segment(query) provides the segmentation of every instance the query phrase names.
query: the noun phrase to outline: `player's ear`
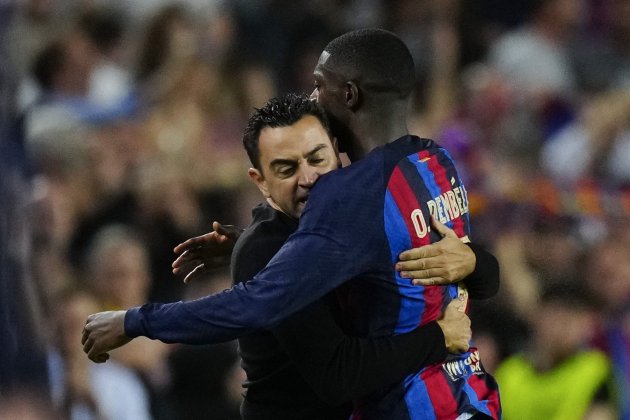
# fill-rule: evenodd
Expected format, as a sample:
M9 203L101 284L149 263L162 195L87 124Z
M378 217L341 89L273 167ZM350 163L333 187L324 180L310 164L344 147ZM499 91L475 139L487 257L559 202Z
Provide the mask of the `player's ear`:
M262 173L258 169L254 168L249 168L248 173L250 178L259 189L265 198L269 198L270 196L266 182L266 181Z
M345 104L347 108L351 109L355 109L359 104L359 90L357 84L353 81L347 81L345 84Z

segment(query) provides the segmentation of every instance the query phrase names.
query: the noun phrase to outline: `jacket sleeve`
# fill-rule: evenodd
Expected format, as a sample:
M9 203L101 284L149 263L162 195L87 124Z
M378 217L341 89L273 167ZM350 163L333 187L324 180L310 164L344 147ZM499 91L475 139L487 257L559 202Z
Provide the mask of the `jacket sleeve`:
M280 344L292 359L301 374L318 395L328 404L337 405L370 393L401 380L407 375L429 364L443 360L446 356L445 340L441 329L435 321L404 334L369 339L346 336L336 323L328 307L322 300L299 312L279 325L273 332Z
M190 344L209 344L232 340L255 329L271 329L295 312L316 301L341 284L367 271L379 269L375 243L382 243L382 229L373 222L374 209L363 203L374 201L369 191L362 193L362 200L347 200L344 196L346 189L334 182L323 183L322 178L312 191L297 232L290 237L266 267L252 279L238 284L223 292L192 301L163 304L149 304L128 310L125 319L125 332L129 337L144 336L170 343L175 342Z
M499 291L500 277L500 271L497 259L490 253L481 246L473 243L467 243L474 253L476 257L476 265L474 271L463 280L466 285L470 298L475 299L487 299L493 297Z

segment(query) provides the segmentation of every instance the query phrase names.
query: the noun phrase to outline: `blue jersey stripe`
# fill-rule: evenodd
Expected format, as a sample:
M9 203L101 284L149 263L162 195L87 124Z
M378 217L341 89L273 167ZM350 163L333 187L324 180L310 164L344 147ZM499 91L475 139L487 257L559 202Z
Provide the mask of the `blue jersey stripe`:
M391 258L394 263L398 260L398 255L403 251L411 248L411 239L402 215L394 199L389 190L386 190L385 196L384 215L384 220L386 235L390 246Z
M425 384L421 379L419 374L415 374L413 375L409 375L405 380L405 390L406 388L405 400L411 420L437 420L433 409L433 404L430 398Z
M420 286L413 286L410 280L401 278L396 271L395 277L400 293L403 297L400 302L399 318L394 330L394 334L398 334L407 332L417 327L424 311L425 306L423 296L424 287ZM411 240L401 214L394 200L389 191L386 191L384 212L385 216L385 228L390 247L393 262L397 262L399 253L403 250L411 248Z
M442 191L440 187L435 178L435 174L431 170L426 162L418 162L417 155L415 156L409 156L408 159L415 167L417 172L421 177L423 181L430 194L430 198L433 199L441 195ZM449 220L446 224L449 228L453 228L453 222ZM429 158L433 159L437 159L438 157L436 153ZM443 167L442 161L440 164Z
M488 400L481 401L480 402L474 389L466 382L463 388L465 394L469 401L470 405L479 411L491 417L491 413L487 407Z
M431 242L434 242L440 239L436 232L435 234L430 227L430 215L427 201L433 198L435 191L426 181L422 173L431 173L426 163L420 162L417 154L413 154L402 160L398 165L405 178L413 190L417 200L421 207L427 226L429 226Z

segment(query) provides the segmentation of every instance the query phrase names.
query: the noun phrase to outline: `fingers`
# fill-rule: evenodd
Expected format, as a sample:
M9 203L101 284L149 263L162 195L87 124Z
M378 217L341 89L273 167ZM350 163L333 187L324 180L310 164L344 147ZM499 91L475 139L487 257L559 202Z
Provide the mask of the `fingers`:
M412 283L413 285L418 286L438 286L451 284L447 279L440 277L430 277L428 278L413 278Z
M465 312L467 302L463 297L462 295L458 295L458 298L452 300L447 306L445 313L448 312L452 313L457 312ZM470 322L469 318L467 322ZM467 315L466 318L468 318Z
M108 353L103 353L95 356L92 360L97 363L105 363L109 358L110 357Z
M102 353L98 350L96 346L92 346L92 348L87 352L86 352L89 359L96 363L103 363L109 359L109 355L106 353Z
M109 354L105 353L99 353L96 344L96 340L91 336L93 327L91 323L97 314L92 314L87 318L85 327L82 332L81 344L83 345L83 350L87 355L89 359L96 363L105 363L109 358Z
M193 270L186 275L183 281L185 283L187 283L192 280L196 276L205 272L205 266L202 262L202 264L197 265Z
M455 232L442 223L436 218L433 216L431 216L431 224L434 229L443 237L446 237L457 238L457 236Z
M413 248L402 252L399 256L399 262L405 261L416 260L424 258L434 257L439 255L440 253L435 244L431 244L433 245L428 245L417 248Z
M198 253L194 251L188 250L183 253L172 263L173 273L178 274L185 266L198 265L202 262L202 256Z
M81 344L85 345L89 337L91 329L90 323L93 319L94 318L94 314L92 314L88 316L86 320L85 325L82 331L82 335Z
M416 269L400 271L399 274L401 278L412 279L414 280L414 285L416 280L421 281L419 284L427 285L448 284L453 283L450 278L448 269L443 267L431 267L433 268ZM428 281L433 281L433 284L432 284Z
M468 304L468 292L466 288L462 286L458 287L458 295L456 300L459 302L458 311L462 312L466 312L466 311Z
M212 226L214 230L218 235L218 240L219 238L221 243L222 242L228 239L227 236L229 236L230 232L229 228L233 226L229 225L223 225L217 221L214 221L212 225Z
M91 351L94 345L94 341L92 338L88 337L85 341L83 345L83 350L87 355Z
M212 236L217 234L215 232L211 232L206 234L188 239L184 242L179 244L173 249L174 253L179 254L187 250L191 250L197 248L206 244L211 240Z
M397 271L406 271L423 270L433 268L439 268L443 266L445 261L440 257L425 257L421 258L397 262L395 267Z

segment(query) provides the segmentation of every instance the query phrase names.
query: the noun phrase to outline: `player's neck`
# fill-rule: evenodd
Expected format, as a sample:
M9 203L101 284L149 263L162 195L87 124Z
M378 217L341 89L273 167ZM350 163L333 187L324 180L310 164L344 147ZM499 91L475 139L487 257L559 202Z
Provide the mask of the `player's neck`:
M349 151L348 154L353 162L362 158L373 149L404 136L408 134L408 130L406 122L406 114L399 112L390 112L383 110L376 115L372 113L357 114L352 130L354 138L353 145L353 150Z

